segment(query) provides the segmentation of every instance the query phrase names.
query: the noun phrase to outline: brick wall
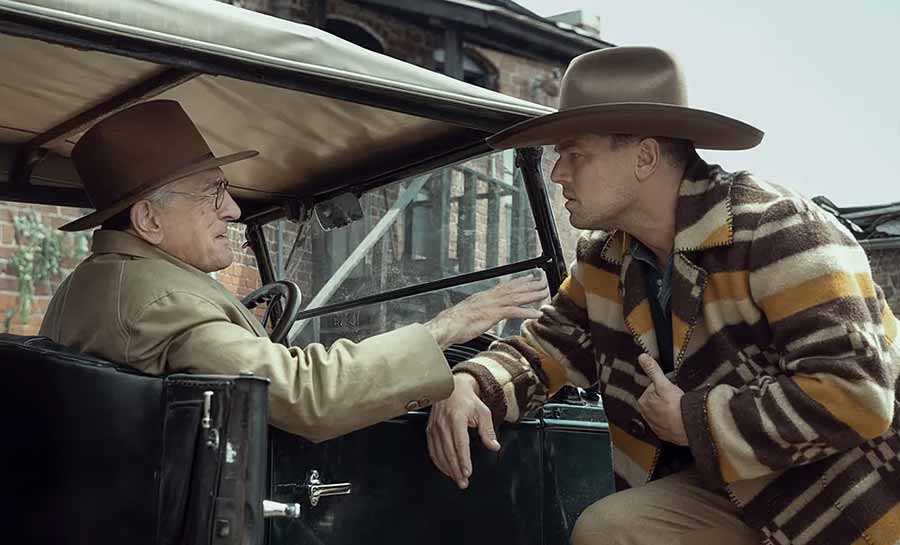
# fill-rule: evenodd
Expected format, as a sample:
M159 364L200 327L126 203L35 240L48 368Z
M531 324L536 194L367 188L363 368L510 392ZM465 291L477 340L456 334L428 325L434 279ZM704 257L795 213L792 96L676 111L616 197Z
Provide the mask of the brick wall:
M347 0L328 0L326 16L353 22L366 29L382 43L386 54L431 69L435 67L434 50L443 47L443 34L440 28L413 24L395 16L355 4ZM550 65L482 47L466 46L469 52L497 76L496 83L500 92L555 107L557 98L548 94L535 82L554 78L553 69L562 70L563 66ZM9 266L9 258L16 249L11 221L12 215L25 213L33 208L55 226L82 215L80 210L54 207L33 207L3 204L0 214L0 313L16 306L18 301L16 281ZM236 261L228 268L215 274L218 280L240 297L260 285L259 275L254 257L249 250L241 248L244 240L243 227L234 226L230 235ZM226 2L242 7L303 22L312 20L315 7L314 0L233 0ZM569 226L561 193L553 183L547 185L555 209L561 212L557 220L560 236L567 261L571 261L578 232ZM313 273L313 238L308 236L297 258L304 264L296 269L292 277L308 295L319 288ZM12 322L12 330L19 333L32 333L36 332L50 296L65 274L40 287L29 323ZM477 212L479 230L476 235L480 248L484 248L486 213L484 203L480 203ZM285 223L283 240L289 245L294 239L295 227ZM271 227L266 234L273 253L275 242L275 228ZM366 210L368 217L378 218L383 210ZM478 266L484 266L485 255L479 254L476 258ZM66 274L75 263L66 263ZM501 239L509 237L504 228ZM501 254L500 261L504 264L506 256ZM451 232L450 240L455 242L455 234ZM549 159L544 160L550 166Z
M36 214L39 221L53 229L83 215L88 211L75 208L41 205L31 205L0 202L0 333L8 310L18 309L22 300L20 293L20 283L11 259L23 241L16 233L13 221L15 217ZM77 234L54 231L62 240L63 259L61 263L61 273L53 276L47 281L36 283L33 307L27 319L18 312L10 322L9 333L31 335L37 333L50 299L62 281L77 264L78 260L70 257L81 237L89 246L90 232ZM241 248L243 241L243 226L231 226L230 236L235 254L235 262L228 268L215 274L217 278L230 290L240 296L245 295L260 284L255 260L251 252Z
M411 24L395 16L355 4L346 0L328 0L326 7L326 17L350 21L372 33L384 45L384 54L421 66L429 68L434 67L433 51L442 41L442 35L439 29ZM315 0L223 0L226 2L252 10L282 17L298 22L311 23L314 17Z
M443 46L443 33L438 27L415 25L395 16L357 5L349 0L328 0L326 16L355 22L377 37L384 46L386 54L426 68L434 68L434 50ZM544 63L479 46L467 45L467 50L496 75L497 89L502 93L554 107L558 105L558 98L552 92L552 85L540 85L540 82L558 83L557 75L564 70L565 65ZM56 226L81 215L81 210L44 206L31 206L0 202L0 319L6 310L18 305L18 285L8 261L17 248L11 219L16 215L35 211L46 221ZM215 275L226 287L241 297L260 284L255 258L250 251L241 248L244 240L243 227L233 226L230 235L236 259L231 266ZM900 314L900 249L870 249L868 251L876 281L881 285L895 313ZM555 156L549 149L545 149L543 170L555 216L560 240L567 264L573 261L575 244L580 231L571 227L560 188L548 180ZM298 21L311 21L315 4L313 0L232 0L227 2L265 13L283 15ZM18 333L32 333L36 331L50 295L74 263L65 261L63 274L39 286L34 309L29 322L13 321L12 331ZM318 289L311 264L315 261L313 237L308 237L299 250L298 260L304 265L295 270L292 279L298 282L306 295ZM403 229L396 229L391 243L373 259L390 259L390 246L403 247ZM379 218L388 201L384 204L367 204L366 218ZM296 226L284 223L283 242L288 246L293 242ZM276 242L275 229L272 225L266 232L270 247L274 253ZM484 203L480 203L476 212L479 226L486 224ZM476 234L480 249L484 247L485 233L480 230ZM450 241L456 241L455 225L451 222ZM476 255L478 266L484 263L485 255ZM501 239L509 238L505 228L502 224ZM389 268L375 267L383 272ZM479 183L479 192L485 189Z
M498 89L501 93L553 107L558 107L558 97L547 93L540 85L540 81L557 79L553 72L555 69L559 74L565 69L565 65L550 64L516 56L503 52L480 46L471 46L473 50L485 61L489 62L498 73Z
M432 54L436 48L442 47L443 37L439 29L414 25L391 15L353 4L346 0L329 0L327 4L327 16L351 21L375 35L385 47L384 54L398 58L410 63L431 69L436 65Z
M16 232L13 221L15 217L35 214L40 222L50 226L54 229L83 214L79 209L54 206L36 205L24 205L0 202L0 333L8 311L17 310L22 301L19 280L12 262L13 257L23 241L21 235ZM77 260L65 256L61 263L61 273L53 276L47 281L36 282L34 288L34 302L27 320L17 312L14 318L10 322L9 332L17 334L35 334L39 328L51 296L65 277L77 264ZM70 255L73 251L78 239L87 235L62 234L62 256Z
M900 316L900 240L896 247L891 248L873 248L869 246L863 245L869 258L874 280L883 290L888 303L895 315Z
M366 29L383 44L386 54L426 68L434 68L434 50L444 46L441 28L413 24L393 15L358 5L349 0L328 0L326 7L327 17L351 21ZM562 64L551 64L517 56L485 47L468 44L465 49L496 75L497 90L505 94L554 107L558 106L558 98L552 91L553 83L558 83L558 76L566 67ZM11 217L34 210L55 226L82 214L78 209L0 204L0 318L7 309L18 305L18 285L8 261L17 247ZM230 235L236 259L231 266L215 275L226 287L241 297L260 284L255 258L250 251L241 248L244 240L243 227L234 226ZM575 243L581 231L571 227L560 188L548 180L555 157L548 147L544 155L543 170L555 216L560 241L567 263L573 262ZM874 274L896 311L900 305L900 274L892 271L900 271L900 250L882 250L869 250ZM268 14L283 16L301 22L312 20L316 4L314 0L232 0L227 2ZM319 288L313 270L314 237L308 237L299 250L298 260L304 264L295 270L292 277L308 295ZM34 310L28 323L12 322L13 331L27 333L35 332L50 295L61 280L62 275L39 287ZM480 249L485 248L486 207L481 201L476 212L478 231L475 235ZM284 223L283 241L287 246L293 242L296 226ZM384 207L368 203L367 218L378 218ZM266 232L271 251L275 251L276 233L273 225ZM452 246L456 242L455 223L451 221L449 238ZM402 246L403 231L398 229L393 244ZM479 267L484 265L486 256L479 252L475 260ZM506 227L502 224L501 239L509 238ZM460 191L461 180L454 183L454 194ZM65 273L75 264L65 262ZM500 255L500 262L505 263L505 255ZM479 183L479 191L486 189Z
M364 28L377 37L385 47L385 54L431 69L436 65L432 56L435 49L443 47L443 34L440 28L415 25L394 16L355 4L347 0L328 0L327 5L327 16L351 21ZM553 107L558 107L558 96L547 92L550 86L539 84L543 81L559 84L559 75L565 70L565 64L552 64L513 55L482 46L466 45L467 50L491 72L497 75L497 90L502 93ZM544 177L555 215L558 232L566 262L571 263L574 259L575 244L581 231L570 226L561 189L548 181L554 158L552 153L545 153ZM295 21L311 21L314 1L310 0L243 0L240 4L249 9L255 9L268 13L287 11Z
M559 97L547 92L554 84L559 85L559 75L566 69L564 64L550 64L515 56L507 53L483 47L473 47L481 59L492 64L498 75L498 92L551 107L558 107ZM554 215L558 234L566 263L570 264L574 261L576 242L582 231L571 226L568 220L569 216L565 206L565 199L559 186L550 181L550 175L556 156L550 147L545 147L542 166L543 174Z
M260 286L260 277L255 257L250 250L242 247L245 240L243 225L232 225L229 230L229 238L234 255L234 262L227 268L214 273L214 277L240 298Z

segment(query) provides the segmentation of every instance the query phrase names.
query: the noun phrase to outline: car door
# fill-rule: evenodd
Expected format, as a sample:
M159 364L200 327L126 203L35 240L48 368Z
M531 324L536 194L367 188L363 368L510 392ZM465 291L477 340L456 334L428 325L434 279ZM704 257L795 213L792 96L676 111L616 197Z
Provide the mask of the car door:
M270 499L301 504L300 518L271 520L267 538L270 544L419 543L480 543L537 545L565 540L576 516L584 506L611 490L608 434L601 408L563 397L517 424L502 426L498 434L503 448L497 453L487 451L473 434L473 474L468 490L461 490L437 470L429 459L425 436L428 413L417 409L398 418L319 444L273 429L270 444ZM329 222L310 222L301 239L294 239L297 227L289 224L269 226L269 245L279 276L299 283L307 302L292 330L291 344L329 343L339 338L358 340L410 323L425 321L469 295L516 275L548 275L551 286L559 286L560 257L537 162L518 160L513 152L496 152L368 191L358 201L364 218L332 231L321 228ZM451 366L488 347L485 337L445 351ZM490 334L501 336L518 333L519 322L500 323ZM283 258L290 253L307 257L306 262ZM328 217L354 215L329 209ZM327 206L347 207L345 198Z
M542 408L539 414L542 431L542 441L544 465L543 487L544 543L566 543L578 517L586 507L614 491L609 431L605 413L597 393L566 386L553 400Z
M576 392L575 396L560 396L533 416L515 424L505 424L498 431L502 449L496 454L481 446L476 435L472 434L473 475L468 489L462 491L431 464L425 445L427 413L418 411L318 445L273 429L270 452L270 497L282 502L298 502L303 506L300 519L272 521L269 534L269 544L305 543L326 544L373 543L436 543L547 544L566 543L579 514L590 504L613 491L609 436L603 410L593 395ZM314 471L324 484L348 484L352 487L350 495L321 497L312 505L310 481Z

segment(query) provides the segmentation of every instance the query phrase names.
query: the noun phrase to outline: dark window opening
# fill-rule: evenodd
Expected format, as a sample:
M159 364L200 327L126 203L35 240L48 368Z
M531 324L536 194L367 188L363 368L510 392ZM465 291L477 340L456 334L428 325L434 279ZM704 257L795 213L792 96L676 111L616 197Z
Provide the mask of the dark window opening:
M385 53L382 44L377 37L363 27L352 22L341 19L328 18L325 23L324 30L330 33L348 41L372 51L379 53Z
M475 85L493 90L497 90L497 74L489 65L489 64L468 50L464 50L463 55L463 81ZM434 50L435 70L445 74L445 50L442 48Z

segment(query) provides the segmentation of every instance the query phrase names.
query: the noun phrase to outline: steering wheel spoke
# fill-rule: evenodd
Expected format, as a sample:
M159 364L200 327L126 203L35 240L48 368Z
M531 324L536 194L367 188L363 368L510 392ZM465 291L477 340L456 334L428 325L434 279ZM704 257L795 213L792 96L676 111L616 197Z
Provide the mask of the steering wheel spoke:
M302 295L299 287L296 283L285 280L281 280L264 285L245 296L240 300L245 307L251 310L262 304L268 305L262 321L263 325L268 321L272 311L275 310L278 320L273 324L270 339L275 342L284 344L288 333L301 307Z

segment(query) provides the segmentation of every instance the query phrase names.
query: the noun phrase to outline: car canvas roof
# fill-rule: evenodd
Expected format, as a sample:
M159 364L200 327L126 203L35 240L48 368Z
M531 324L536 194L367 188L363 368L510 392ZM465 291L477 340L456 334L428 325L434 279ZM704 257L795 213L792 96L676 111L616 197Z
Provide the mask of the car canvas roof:
M485 151L484 136L507 126L554 110L469 84L360 47L318 29L210 0L53 0L25 2L0 0L0 115L0 183L0 198L60 204L85 204L78 177L67 158L82 132L110 113L150 97L178 99L198 125L216 155L248 149L259 149L261 157L224 167L232 183L258 191L235 191L238 198L257 209L284 199L280 195L327 195L348 186L364 187L378 185L435 164ZM26 159L42 157L44 149L49 152L35 168L31 186L21 185Z

